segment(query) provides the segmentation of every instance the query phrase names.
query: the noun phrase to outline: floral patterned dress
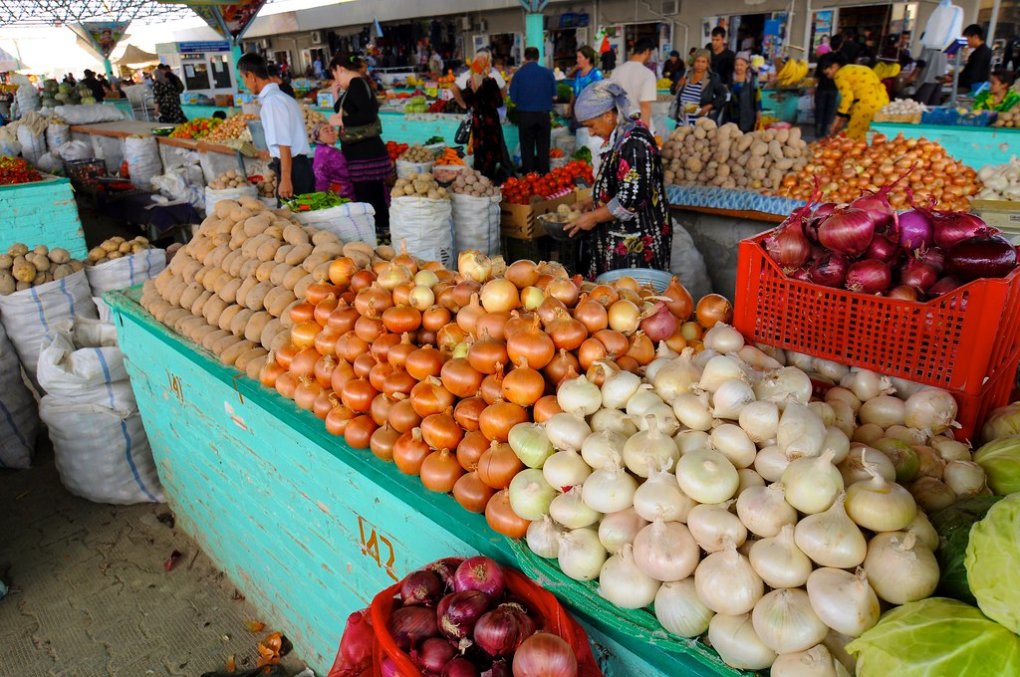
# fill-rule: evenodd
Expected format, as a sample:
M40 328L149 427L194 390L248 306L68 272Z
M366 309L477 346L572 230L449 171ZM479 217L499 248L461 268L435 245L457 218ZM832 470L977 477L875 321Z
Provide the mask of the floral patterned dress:
M581 243L581 260L588 262L587 276L592 279L607 271L630 268L650 268L669 272L672 236L665 193L661 156L654 138L646 126L636 121L617 128L604 147L600 169L593 188L594 207L607 206L614 217L612 221L597 224Z

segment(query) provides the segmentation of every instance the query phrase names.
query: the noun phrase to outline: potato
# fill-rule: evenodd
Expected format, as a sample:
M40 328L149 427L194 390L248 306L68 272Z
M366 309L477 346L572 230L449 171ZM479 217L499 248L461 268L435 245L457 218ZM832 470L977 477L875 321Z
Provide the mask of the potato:
M16 289L17 282L8 270L0 270L0 295L6 295L14 292Z
M8 254L13 257L23 256L27 254L29 250L26 244L20 243L15 243L9 247Z

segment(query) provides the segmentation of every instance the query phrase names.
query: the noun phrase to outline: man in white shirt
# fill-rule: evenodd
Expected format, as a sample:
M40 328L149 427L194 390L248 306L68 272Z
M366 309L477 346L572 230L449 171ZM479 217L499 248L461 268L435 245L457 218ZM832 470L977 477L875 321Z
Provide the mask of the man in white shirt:
M260 116L269 153L271 157L270 167L278 176L277 198L286 201L296 195L314 192L315 182L308 139L300 106L294 99L281 91L278 86L270 80L266 61L259 54L247 53L238 60L237 67L246 88L258 96L260 104Z
M641 38L636 43L628 61L614 69L610 79L621 86L627 94L632 108L631 113L640 112L640 119L654 134L656 130L652 126L652 103L657 100L656 76L646 65L655 49L654 43L649 38Z

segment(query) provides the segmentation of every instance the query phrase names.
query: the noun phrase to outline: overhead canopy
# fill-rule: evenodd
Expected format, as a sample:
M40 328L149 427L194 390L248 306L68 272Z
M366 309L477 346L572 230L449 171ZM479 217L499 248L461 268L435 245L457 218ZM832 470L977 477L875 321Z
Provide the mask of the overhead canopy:
M5 50L0 47L0 72L7 72L20 70L26 67L20 60Z
M141 20L146 21L182 18L191 15L190 9L183 5L175 4L163 4L150 0L0 0L0 26L21 25L52 25L78 24L91 21L124 21Z
M118 65L143 65L158 62L159 58L158 55L147 52L130 43L125 49L123 54L113 62Z

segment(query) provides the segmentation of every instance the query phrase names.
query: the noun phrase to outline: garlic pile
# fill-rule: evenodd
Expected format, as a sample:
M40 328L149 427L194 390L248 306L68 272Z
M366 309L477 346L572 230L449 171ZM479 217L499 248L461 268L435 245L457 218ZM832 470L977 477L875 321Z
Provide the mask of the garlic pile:
M795 665L813 665L827 675L854 668L836 664L843 645L878 622L881 603L902 604L932 595L940 574L933 553L939 541L924 512L986 490L983 470L970 461L970 450L949 435L957 404L945 390L914 387L896 397L890 381L871 372L843 368L824 401L812 401L812 380L781 351L746 345L740 333L721 322L705 333L702 353L687 347L679 356L663 344L642 377L599 362L585 375L561 383L556 398L562 411L542 422L545 435L510 436L511 448L533 470L510 486L510 503L517 514L531 520L526 542L538 556L557 559L563 573L578 580L599 580L599 594L617 606L636 609L651 605L663 628L682 637L706 636L725 662L736 668L759 670L778 665L774 674L796 674Z
M881 114L890 115L911 115L928 111L928 107L922 103L909 99L898 98L884 106L880 111Z
M978 171L978 177L983 183L983 187L974 198L988 200L1020 200L1020 159L1014 156L1008 163L1000 165L987 165Z

